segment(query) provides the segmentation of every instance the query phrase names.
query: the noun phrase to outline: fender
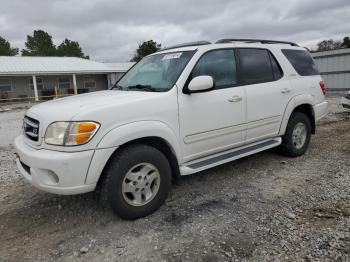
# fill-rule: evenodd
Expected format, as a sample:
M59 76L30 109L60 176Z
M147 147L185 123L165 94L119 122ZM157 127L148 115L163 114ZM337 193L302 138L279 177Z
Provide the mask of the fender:
M315 101L313 96L309 94L301 94L294 96L288 103L283 116L278 135L280 136L284 135L290 117L294 109L298 106L303 104L307 104L312 106L312 110L314 110Z
M98 144L96 149L115 147L118 147L128 142L138 139L146 137L157 137L161 138L166 141L179 161L181 161L181 152L179 140L174 132L168 125L163 122L155 120L144 120L126 124L115 128L111 130L106 134L103 137Z
M138 139L148 137L159 137L166 141L180 163L182 160L180 147L177 136L170 127L161 121L138 121L116 127L104 135L96 147L85 182L87 184L96 184L104 168L112 154L117 150L117 148L126 143Z

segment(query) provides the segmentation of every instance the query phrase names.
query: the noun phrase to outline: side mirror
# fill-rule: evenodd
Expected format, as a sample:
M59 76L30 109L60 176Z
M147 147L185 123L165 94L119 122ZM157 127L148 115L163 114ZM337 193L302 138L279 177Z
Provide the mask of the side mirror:
M210 90L214 87L214 81L212 77L210 76L205 75L203 76L199 76L192 79L188 85L188 89L190 93L202 92Z

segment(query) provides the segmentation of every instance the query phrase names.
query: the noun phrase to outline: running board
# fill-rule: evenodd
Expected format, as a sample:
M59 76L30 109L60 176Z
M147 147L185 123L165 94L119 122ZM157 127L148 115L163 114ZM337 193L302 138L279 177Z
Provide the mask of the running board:
M280 137L275 138L254 143L233 149L222 152L188 162L181 166L180 167L180 171L181 175L188 175L207 169L229 162L237 159L257 153L277 146L281 144L282 140Z

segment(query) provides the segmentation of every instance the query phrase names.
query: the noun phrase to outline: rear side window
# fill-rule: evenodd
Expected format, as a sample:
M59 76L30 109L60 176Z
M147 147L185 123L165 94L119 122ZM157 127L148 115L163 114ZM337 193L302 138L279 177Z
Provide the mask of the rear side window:
M265 49L243 48L238 49L241 67L242 73L242 81L247 84L251 84L267 82L276 80L282 77L282 72L279 66L272 55Z
M286 57L292 65L299 75L304 76L319 75L319 72L311 56L308 52L303 50L299 50L283 49L282 52Z
M201 57L191 73L191 79L198 76L207 75L212 76L214 80L215 88L221 88L230 87L237 83L236 70L236 64L235 57L233 49L223 49L221 50L217 50L211 51L205 54Z

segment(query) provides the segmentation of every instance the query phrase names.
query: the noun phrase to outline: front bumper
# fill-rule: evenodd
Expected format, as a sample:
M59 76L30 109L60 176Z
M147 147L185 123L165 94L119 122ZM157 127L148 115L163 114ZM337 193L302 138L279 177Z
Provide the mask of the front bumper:
M350 98L344 97L342 97L341 102L342 106L345 111L350 112Z
M14 144L16 153L17 154L16 163L18 168L26 180L27 180L34 186L44 191L56 194L67 195L84 193L95 190L96 184L85 184L86 179L89 166L93 156L94 150L83 151L79 152L62 152L43 149L34 149L25 143L23 136L19 136L15 140Z

